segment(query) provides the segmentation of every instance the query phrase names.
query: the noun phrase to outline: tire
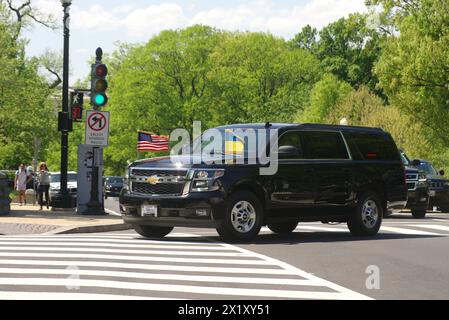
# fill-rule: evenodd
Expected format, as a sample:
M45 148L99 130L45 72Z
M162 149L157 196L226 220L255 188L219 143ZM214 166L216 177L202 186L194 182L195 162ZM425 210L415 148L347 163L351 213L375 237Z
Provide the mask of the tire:
M377 234L380 228L385 207L384 204L376 194L372 192L363 193L359 198L356 209L353 215L349 219L347 224L350 231L352 235L357 236L373 236Z
M142 225L134 225L134 230L139 234L145 237L150 238L162 238L171 232L174 228L172 227L161 227Z
M263 208L258 198L251 192L244 190L231 194L227 202L227 206L225 216L221 224L216 230L223 240L230 242L239 241L249 241L255 238L258 234L261 228L263 219Z
M412 210L412 216L417 219L421 219L425 217L426 215L426 210Z
M386 218L387 217L391 217L393 215L393 211L389 210L387 210L386 212L385 210L383 217Z
M288 234L294 231L296 228L298 224L298 222L296 221L285 221L287 222L282 222L270 223L266 226L273 232L279 234Z

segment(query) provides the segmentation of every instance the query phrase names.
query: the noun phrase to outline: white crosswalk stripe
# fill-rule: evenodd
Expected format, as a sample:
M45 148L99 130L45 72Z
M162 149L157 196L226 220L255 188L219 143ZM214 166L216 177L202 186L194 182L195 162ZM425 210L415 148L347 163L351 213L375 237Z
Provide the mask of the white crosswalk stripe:
M136 235L118 234L31 236L0 236L0 299L130 299L223 299L229 297L241 298L320 299L371 299L368 297L325 280L285 263L235 246L219 242L212 242L205 238L187 234L173 234L161 241L143 239Z

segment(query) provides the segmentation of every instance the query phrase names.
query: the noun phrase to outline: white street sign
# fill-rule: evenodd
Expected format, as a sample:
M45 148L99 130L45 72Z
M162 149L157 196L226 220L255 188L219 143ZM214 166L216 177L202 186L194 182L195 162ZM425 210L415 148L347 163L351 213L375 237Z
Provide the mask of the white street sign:
M109 126L109 112L93 111L87 111L85 130L85 144L92 146L108 146Z

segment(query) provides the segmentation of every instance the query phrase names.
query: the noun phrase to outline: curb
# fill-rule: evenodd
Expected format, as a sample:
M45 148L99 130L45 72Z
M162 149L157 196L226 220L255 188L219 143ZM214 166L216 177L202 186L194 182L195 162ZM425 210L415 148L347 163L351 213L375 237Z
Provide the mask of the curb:
M66 234L89 233L105 232L116 231L122 231L132 229L131 225L123 223L124 224L101 225L94 226L72 227L61 227L45 233L40 234L45 235Z

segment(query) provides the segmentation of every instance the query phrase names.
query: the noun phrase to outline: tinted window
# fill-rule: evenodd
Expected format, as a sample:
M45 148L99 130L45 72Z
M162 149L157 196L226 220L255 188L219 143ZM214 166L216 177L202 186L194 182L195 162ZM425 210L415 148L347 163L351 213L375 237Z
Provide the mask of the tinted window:
M285 146L293 146L299 149L300 155L293 158L299 159L303 158L302 154L301 137L301 132L297 131L290 131L292 132L287 132L280 137L278 141L278 147Z
M424 171L428 174L433 175L438 175L438 173L437 171L430 163L426 162L421 162L419 166L418 167L419 169Z
M396 146L390 135L386 134L358 133L359 132L347 132L343 134L347 140L354 159L359 160L401 160Z
M349 156L347 152L346 147L340 133L338 132L324 132L306 131L301 132L303 149L304 157L306 159L349 159Z

